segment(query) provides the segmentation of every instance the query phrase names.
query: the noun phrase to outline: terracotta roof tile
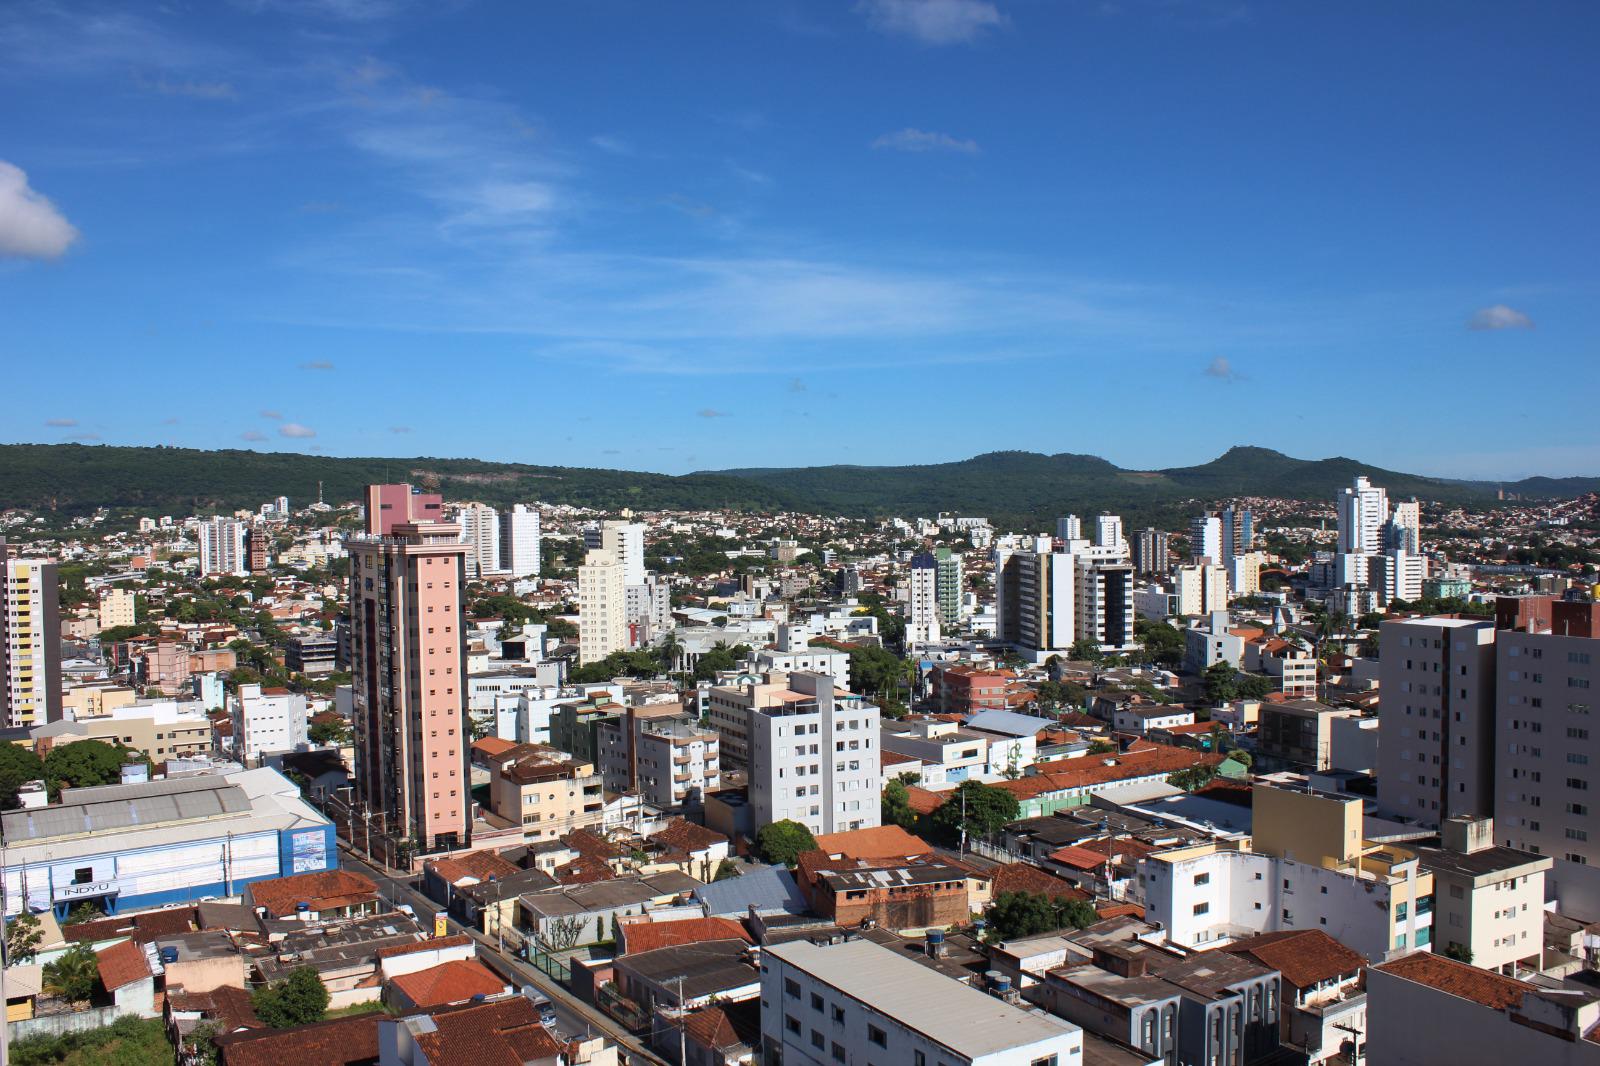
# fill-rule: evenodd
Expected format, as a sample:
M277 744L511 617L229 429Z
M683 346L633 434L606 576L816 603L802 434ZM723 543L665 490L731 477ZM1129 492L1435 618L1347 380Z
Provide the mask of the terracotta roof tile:
M743 1045L754 1049L760 1045L759 999L752 999L739 1002L707 1007L690 1012L685 1023L685 1029L689 1038L704 1047L715 1049L725 1049Z
M468 1001L475 995L493 995L504 991L505 983L482 964L472 960L451 960L432 967L392 978L390 984L419 1007L431 1007Z
M817 848L826 854L858 859L903 858L929 854L933 848L926 842L898 826L890 825L821 835L816 838Z
M1059 898L1088 900L1092 896L1070 883L1030 864L1016 862L995 867L992 871L991 891L995 896L1009 892L1022 892Z
M346 907L378 899L377 886L367 877L342 869L335 869L289 876L254 883L249 888L254 905L265 908L271 917L282 917L295 913L298 903L307 902L313 911Z
M1525 993L1536 989L1531 984L1425 951L1420 951L1372 968L1375 970L1431 987L1451 995L1473 1001L1496 1010L1520 1008Z
M735 939L752 940L741 923L733 919L717 917L704 917L669 921L638 920L619 924L622 954L630 955L662 948L702 942Z
M444 937L416 941L412 943L379 948L377 955L380 960L431 950L468 945L472 943L471 937L466 934L455 934Z
M128 985L152 976L142 947L131 940L124 940L97 952L98 969L101 982L109 993Z
M513 996L498 1000L430 1012L435 1031L419 1035L416 1042L431 1063L476 1066L524 1066L528 1061L555 1057L565 1050L564 1045L540 1025L533 1004L522 996Z
M1119 755L1092 756L1035 765L1036 772L1015 780L1000 780L992 786L1007 790L1021 800L1049 793L1110 783L1131 778L1170 773L1200 765L1214 765L1222 761L1221 756L1167 745L1141 744Z
M1244 955L1280 972L1285 982L1297 988L1309 988L1319 982L1358 972L1366 966L1365 957L1319 929L1302 929L1263 934L1232 943L1221 949L1231 954Z
M943 803L945 798L942 794L917 786L908 786L907 792L908 800L908 805L913 812L920 814L931 814Z
M513 875L520 871L519 867L491 851L476 851L430 861L425 866L448 883L454 885L465 879L472 878L480 881Z
M376 1012L280 1030L253 1030L217 1038L225 1066L283 1066L286 1062L298 1066L370 1066L379 1060L378 1022L385 1015Z
M1048 857L1053 861L1080 870L1089 870L1104 865L1107 860L1107 856L1080 846L1073 845L1060 848L1050 853Z
M719 844L729 844L728 838L719 832L678 817L660 831L648 838L654 842L686 852L704 851Z

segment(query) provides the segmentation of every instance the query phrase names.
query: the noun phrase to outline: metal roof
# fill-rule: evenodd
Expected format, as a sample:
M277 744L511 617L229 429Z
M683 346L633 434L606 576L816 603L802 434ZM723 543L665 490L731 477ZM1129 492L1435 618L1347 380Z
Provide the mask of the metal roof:
M1019 737L1036 736L1040 731L1056 727L1056 723L1049 719L1007 711L990 710L976 713L966 718L964 725L970 729Z
M61 804L35 809L25 809L7 813L0 820L6 842L15 843L154 826L248 812L252 806L243 789L220 778L191 778L136 784L64 789Z

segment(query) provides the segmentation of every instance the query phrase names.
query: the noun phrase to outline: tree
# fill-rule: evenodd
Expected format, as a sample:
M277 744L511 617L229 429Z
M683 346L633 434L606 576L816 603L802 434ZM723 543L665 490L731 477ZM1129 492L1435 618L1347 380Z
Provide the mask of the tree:
M1278 684L1269 676L1240 671L1234 674L1234 684L1235 698L1263 700L1269 693L1278 690Z
M7 927L5 951L5 961L8 966L31 962L37 953L37 949L44 936L42 924L38 918L30 912L23 910Z
M43 763L36 754L14 743L0 744L0 809L12 809L18 806L17 790L26 781L44 779Z
M959 838L964 824L967 835L987 838L999 833L1005 825L1017 819L1021 806L1013 794L1005 789L968 779L960 784L932 815L933 825L950 839ZM963 805L966 817L963 823Z
M1148 619L1140 619L1135 621L1135 633L1150 661L1167 666L1176 667L1182 663L1185 647L1185 637L1177 628L1164 622Z
M334 721L330 719L316 722L312 724L308 732L308 737L313 743L325 745L346 743L350 738L350 731L347 725L342 721Z
M189 1046L189 1062L196 1066L217 1066L219 1059L219 1051L214 1039L221 1034L221 1029L216 1023L207 1021L201 1023L191 1030L184 1042Z
M1232 749L1227 754L1228 758L1248 769L1253 765L1253 757L1250 752L1240 749Z
M1088 752L1089 755L1115 754L1118 750L1118 745L1112 741L1104 740L1095 740L1090 745Z
M1073 661L1084 662L1097 662L1104 657L1098 641L1087 638L1075 641L1068 650L1068 658Z
M1187 768L1173 773L1167 779L1169 784L1187 791L1193 791L1203 787L1211 782L1218 775L1215 766L1200 765Z
M86 942L75 946L44 966L42 974L44 990L52 995L71 1001L86 1001L92 996L98 976L98 957Z
M92 901L85 900L74 906L70 911L67 917L61 924L65 926L70 926L98 920L105 917L104 911L97 904Z
M800 852L816 849L817 843L811 831L801 823L786 819L771 823L762 827L757 834L756 843L757 852L763 861L775 865L794 866Z
M1204 698L1208 704L1214 706L1227 703L1236 698L1236 685L1235 676L1237 672L1231 664L1223 660L1219 660L1206 669L1203 676Z
M1445 956L1459 962L1471 964L1474 956L1470 948L1457 942L1451 942L1442 953Z
M886 785L881 798L881 823L885 825L895 825L908 829L915 824L917 816L910 806L908 785L896 778Z
M329 994L316 970L308 965L292 971L285 980L256 990L252 996L252 1005L259 1019L272 1028L282 1029L322 1021L325 1015L329 1000Z
M1098 915L1091 904L1081 899L1069 899L1025 892L1005 892L994 900L987 914L987 920L995 938L1004 940L1033 935L1069 927L1084 928L1098 920Z
M737 865L731 859L724 859L719 863L712 881L720 881L740 876Z

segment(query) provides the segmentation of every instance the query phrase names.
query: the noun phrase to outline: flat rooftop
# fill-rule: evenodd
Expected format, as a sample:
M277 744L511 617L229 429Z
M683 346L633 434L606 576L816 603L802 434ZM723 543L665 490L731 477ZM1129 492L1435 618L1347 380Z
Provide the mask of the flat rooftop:
M974 1059L1074 1033L1079 1027L1044 1014L1023 1010L940 974L871 941L856 939L833 944L817 944L807 941L770 946L764 953L808 974L961 1055Z

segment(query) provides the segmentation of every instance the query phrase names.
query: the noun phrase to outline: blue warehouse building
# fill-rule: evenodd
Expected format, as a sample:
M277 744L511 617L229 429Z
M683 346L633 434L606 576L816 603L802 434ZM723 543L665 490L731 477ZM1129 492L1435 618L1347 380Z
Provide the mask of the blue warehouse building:
M0 819L3 836L4 906L6 915L52 909L61 918L80 902L91 901L110 915L237 894L250 882L337 868L337 849L333 824L303 799L297 787L275 770L263 769L98 787L62 789L60 803L6 812Z

